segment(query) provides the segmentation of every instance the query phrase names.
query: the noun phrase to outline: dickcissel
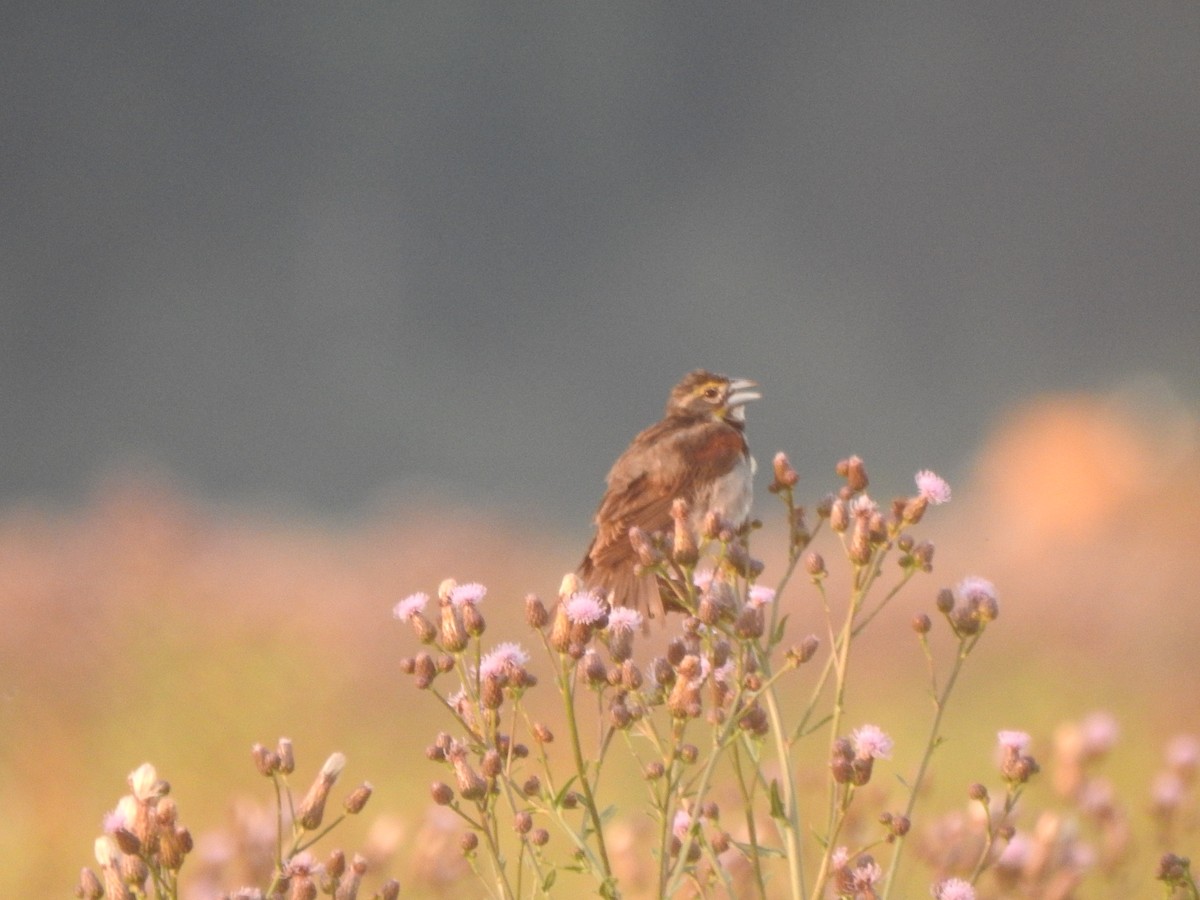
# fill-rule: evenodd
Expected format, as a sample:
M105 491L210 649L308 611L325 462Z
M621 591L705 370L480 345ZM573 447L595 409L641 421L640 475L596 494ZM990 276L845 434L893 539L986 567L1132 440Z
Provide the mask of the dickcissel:
M748 520L752 498L754 465L745 436L745 403L762 398L754 381L733 378L698 369L686 375L672 390L662 420L639 433L613 465L607 477L607 488L595 516L596 534L577 572L584 585L607 596L612 605L635 607L651 618L663 606L654 574L635 574L636 555L628 535L634 526L650 533L673 529L672 507L676 498L687 500L693 531L699 531L708 513L715 511L738 528Z

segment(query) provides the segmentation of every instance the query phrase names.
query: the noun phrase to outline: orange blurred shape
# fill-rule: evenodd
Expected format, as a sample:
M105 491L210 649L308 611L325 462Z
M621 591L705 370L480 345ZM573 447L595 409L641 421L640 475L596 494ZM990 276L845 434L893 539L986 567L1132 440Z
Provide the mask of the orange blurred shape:
M996 517L996 524L1019 530L1022 546L1047 540L1072 543L1088 541L1117 524L1119 517L1141 498L1158 492L1189 457L1194 461L1195 420L1177 404L1166 403L1163 396L1130 390L1108 397L1081 394L1047 395L1009 414L981 454L977 471L982 504Z

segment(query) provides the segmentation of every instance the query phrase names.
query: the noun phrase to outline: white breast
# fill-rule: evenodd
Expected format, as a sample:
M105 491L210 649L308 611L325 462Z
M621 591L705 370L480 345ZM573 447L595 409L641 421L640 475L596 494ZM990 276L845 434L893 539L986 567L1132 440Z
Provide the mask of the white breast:
M692 527L698 531L702 530L704 517L708 511L715 510L736 527L740 527L749 517L752 502L753 480L756 464L752 457L742 456L729 472L715 481L708 489L697 494L693 502Z

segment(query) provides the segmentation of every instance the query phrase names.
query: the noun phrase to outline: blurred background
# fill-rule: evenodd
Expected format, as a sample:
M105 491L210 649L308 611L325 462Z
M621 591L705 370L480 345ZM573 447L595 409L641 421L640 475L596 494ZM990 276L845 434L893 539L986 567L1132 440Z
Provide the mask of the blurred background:
M431 770L403 717L413 698L394 667L410 636L387 628L390 604L449 575L490 584L493 624L504 629L526 590L549 596L583 551L608 466L637 430L657 419L671 384L697 366L759 380L766 396L750 410L750 439L761 464L786 449L810 503L832 488L836 459L863 455L880 499L911 491L913 471L931 466L955 484L955 501L928 524L939 549L935 572L880 629L899 628L943 586L974 572L997 582L1005 610L955 720L967 764L988 763L997 728L1022 728L1045 740L1058 721L1106 707L1122 720L1129 748L1115 775L1139 809L1163 739L1200 728L1194 657L1200 328L1200 22L1193 2L801 4L754 10L615 3L584 7L414 3L361 8L309 4L182 7L12 5L0 43L3 202L0 230L0 726L0 894L49 897L68 890L129 770L152 758L197 833L223 822L237 796L267 797L247 748L289 734L312 771L335 748L380 789L372 808L410 838ZM911 640L880 640L871 664L910 669L911 721L883 723L899 733L922 727L921 662ZM778 563L779 526L759 477L764 556ZM897 696L863 690L862 713L895 711ZM796 587L797 624L816 610Z

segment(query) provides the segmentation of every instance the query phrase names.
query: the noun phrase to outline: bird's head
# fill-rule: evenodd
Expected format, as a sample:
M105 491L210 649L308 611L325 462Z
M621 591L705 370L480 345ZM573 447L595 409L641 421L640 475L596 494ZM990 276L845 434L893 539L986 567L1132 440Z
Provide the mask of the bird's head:
M745 419L745 404L762 396L757 390L757 382L744 379L736 379L702 370L695 370L684 377L672 391L666 409L667 416L708 417L743 423Z

